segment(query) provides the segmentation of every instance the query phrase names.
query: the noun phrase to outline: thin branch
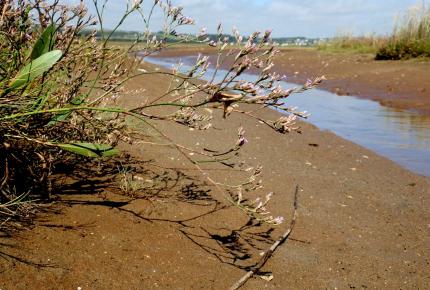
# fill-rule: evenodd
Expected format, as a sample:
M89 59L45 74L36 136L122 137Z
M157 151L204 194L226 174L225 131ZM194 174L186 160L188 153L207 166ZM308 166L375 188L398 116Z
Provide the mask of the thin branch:
M291 233L295 225L297 216L298 204L298 196L299 186L297 185L295 189L294 200L294 205L293 203L294 210L293 217L290 223L290 226L286 232L265 252L263 256L253 269L249 271L239 280L231 287L230 286L229 290L234 290L238 289L244 285L248 280L260 270L271 257L277 248L281 245L287 240Z

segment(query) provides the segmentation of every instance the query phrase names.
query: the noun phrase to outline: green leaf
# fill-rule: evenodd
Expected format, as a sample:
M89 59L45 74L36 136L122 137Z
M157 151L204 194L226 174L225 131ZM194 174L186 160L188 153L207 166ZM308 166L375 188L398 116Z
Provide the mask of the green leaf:
M68 110L56 115L48 122L47 126L52 126L58 123L59 122L65 121L71 114L71 110ZM78 95L70 101L70 104L73 106L78 106L84 103L85 99L85 95Z
M47 126L52 126L58 123L59 122L65 121L71 114L71 111L69 110L63 113L55 115L48 123Z
M26 85L34 79L50 69L62 56L62 51L58 50L54 50L46 53L31 62L23 68L21 70L9 84L8 91L18 89Z
M72 99L70 102L72 105L78 106L83 104L85 100L85 96L86 95L83 94L79 95Z
M36 59L47 52L51 51L53 48L55 41L55 25L51 24L44 30L40 37L36 42L33 47L32 51L30 55L31 60L35 60Z
M83 156L96 158L99 157L110 157L119 154L119 150L116 148L106 144L83 143L71 143L69 144L57 144L57 146L64 150Z

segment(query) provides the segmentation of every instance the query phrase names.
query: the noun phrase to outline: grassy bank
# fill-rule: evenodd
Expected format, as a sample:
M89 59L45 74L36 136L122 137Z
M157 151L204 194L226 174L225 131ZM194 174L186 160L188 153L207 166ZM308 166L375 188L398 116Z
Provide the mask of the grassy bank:
M364 36L342 35L334 38L327 42L322 43L318 45L318 49L333 52L371 53L375 55L375 59L380 60L390 60L407 59L421 57L430 57L430 6L420 3L408 9L404 14L399 16L395 24L391 35L387 36L380 36L374 35Z
M376 55L376 59L403 59L419 57L430 57L430 7L423 3L410 8L402 17L397 20L391 36L387 39L387 44L378 51Z

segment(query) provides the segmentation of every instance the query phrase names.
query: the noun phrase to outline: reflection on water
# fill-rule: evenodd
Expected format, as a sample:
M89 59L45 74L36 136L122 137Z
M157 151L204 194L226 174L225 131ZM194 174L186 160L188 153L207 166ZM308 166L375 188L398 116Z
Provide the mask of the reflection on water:
M352 141L391 159L409 169L417 173L430 176L430 116L425 116L406 111L398 111L385 107L374 101L356 98L351 96L341 96L322 90L315 89L303 93L290 96L287 103L291 106L295 106L312 113L307 121L323 129L329 130L344 138ZM174 64L178 62L178 58L152 58L147 61L169 68ZM180 59L185 64L192 63L193 59L189 57L184 57ZM243 79L252 80L256 76L244 74ZM293 84L284 82L282 86L286 87L297 86ZM208 70L207 77L211 76L212 71ZM226 71L220 71L221 75Z
M341 96L320 90L314 90L302 95L295 95L289 98L289 104L305 108L312 113L309 121L322 129L330 130L338 135L370 149L393 160L415 172L430 176L430 117L419 116L409 112L396 111L382 106L377 102L345 96Z

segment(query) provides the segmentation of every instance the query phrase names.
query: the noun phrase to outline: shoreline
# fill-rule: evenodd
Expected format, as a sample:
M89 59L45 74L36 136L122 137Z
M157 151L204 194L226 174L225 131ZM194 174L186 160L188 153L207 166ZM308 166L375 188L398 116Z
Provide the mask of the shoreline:
M339 96L319 87L314 94L312 91L304 96L289 96L290 105L318 113L315 116L303 121L312 123L322 130L330 130L339 136L356 143L392 160L414 173L426 176L430 176L430 167L425 165L430 159L426 158L430 151L423 149L425 145L430 146L430 116L420 115L407 111L401 111L386 107L374 101L354 96ZM147 60L148 63L161 66L168 70L175 60L179 61L180 57L170 58L174 51L167 56L161 55ZM187 56L190 52L185 50L187 58L181 60L186 65L192 65L192 60ZM364 117L356 112L368 112ZM357 127L356 122L361 119L361 127ZM252 74L246 74L245 79L252 78ZM416 137L422 132L423 139ZM399 135L403 135L402 139L395 138ZM362 127L369 128L362 132ZM181 49L178 54L185 53ZM288 86L295 85L288 82ZM375 142L375 138L382 141ZM403 140L408 137L408 141ZM424 153L424 158L420 155ZM337 118L334 116L342 116Z
M424 116L430 116L430 61L411 60L407 61L375 61L372 55L366 54L332 53L317 50L312 48L304 49L290 49L282 48L280 54L275 60L274 71L282 75L284 74L288 76L286 81L297 84L303 84L310 78L324 75L327 79L318 88L340 95L354 96L359 98L368 99L379 102L383 106L399 110L410 110ZM210 56L214 60L216 49L199 46L188 48L170 48L152 57L170 57L191 56L200 53Z

